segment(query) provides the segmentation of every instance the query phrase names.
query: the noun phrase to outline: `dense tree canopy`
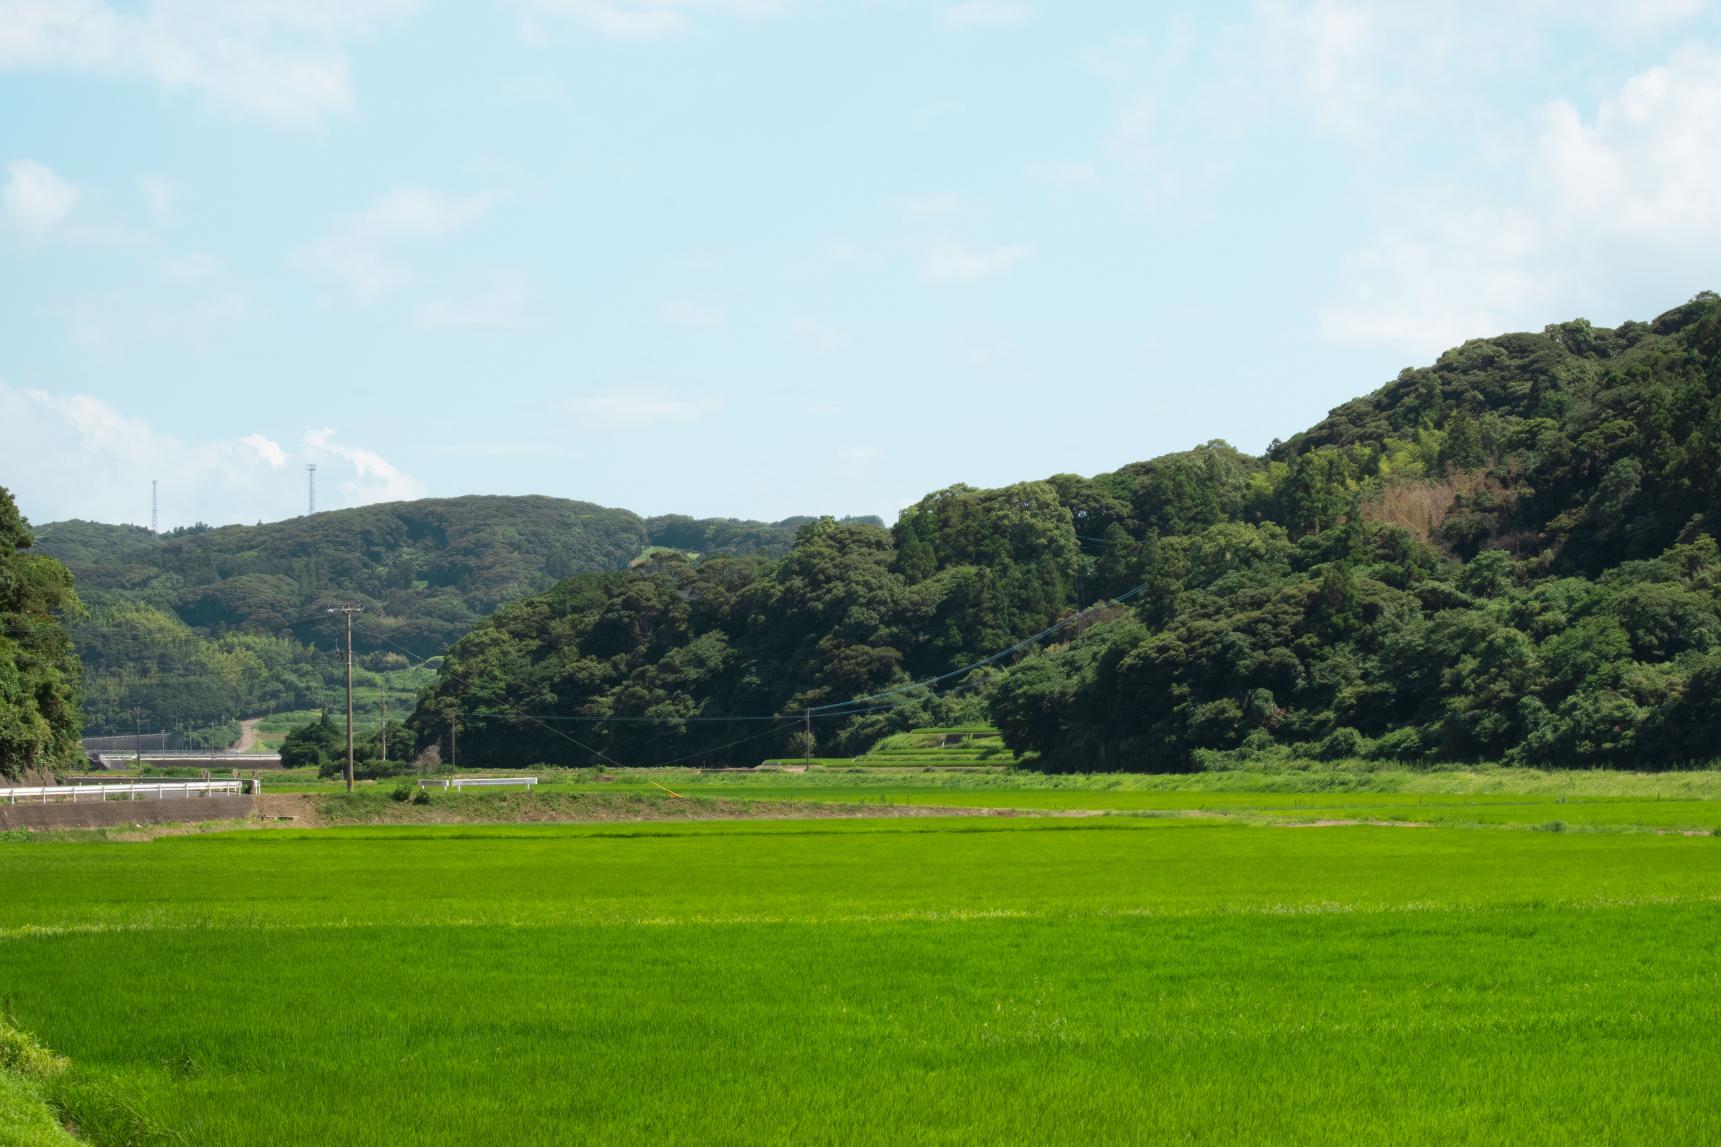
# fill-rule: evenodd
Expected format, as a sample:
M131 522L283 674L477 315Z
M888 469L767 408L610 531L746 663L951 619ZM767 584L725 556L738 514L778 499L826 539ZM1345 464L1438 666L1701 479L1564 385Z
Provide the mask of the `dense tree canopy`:
M66 761L78 754L80 668L63 623L81 610L68 569L56 560L30 551L34 540L9 491L0 486L0 776L15 777L27 769Z
M984 706L1014 748L1052 769L1185 769L1220 758L1279 754L1661 766L1713 756L1721 726L1721 557L1721 300L1708 293L1654 321L1605 330L1579 322L1464 344L1256 458L1218 442L1088 479L1067 475L992 491L953 486L909 507L890 531L826 520L804 526L786 558L652 561L624 573L582 575L502 610L458 643L411 722L424 742L439 740L458 716L464 761L591 760L599 752L644 763L688 756L742 762L798 748L793 713L814 708L819 751L848 751L878 733ZM1057 622L1046 642L969 675L957 671Z
M381 670L399 656L434 657L501 603L535 593L574 573L622 569L654 548L691 549L705 554L786 553L800 519L784 524L669 517L642 519L629 512L549 497L472 497L370 506L255 526L191 527L157 536L142 528L75 521L49 524L38 531L41 552L60 558L73 570L92 615L72 631L87 672L86 727L91 734L194 727L229 718L313 706L326 698L338 675L331 653L341 645L340 628L326 611L330 605L357 604L366 610L354 638L365 665Z

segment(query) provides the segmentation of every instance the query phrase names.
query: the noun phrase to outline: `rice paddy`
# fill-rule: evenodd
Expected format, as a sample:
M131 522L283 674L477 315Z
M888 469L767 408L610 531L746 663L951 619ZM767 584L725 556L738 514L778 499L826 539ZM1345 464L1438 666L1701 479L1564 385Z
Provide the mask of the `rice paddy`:
M1187 792L950 786L937 795L1072 797L1123 815L393 827L234 832L129 843L36 840L0 846L0 988L17 1022L75 1065L43 1088L90 1142L339 1144L833 1142L1693 1142L1721 1137L1711 1083L1721 1065L1721 839L1657 827L1718 822L1706 800L1550 799L1571 832L1496 831L1547 826L1544 804L1509 794ZM1438 826L1290 828L1289 822L1400 818ZM926 793L863 786L863 800ZM1222 805L1219 816L1182 816L1179 805ZM1158 807L1098 804L1127 796Z

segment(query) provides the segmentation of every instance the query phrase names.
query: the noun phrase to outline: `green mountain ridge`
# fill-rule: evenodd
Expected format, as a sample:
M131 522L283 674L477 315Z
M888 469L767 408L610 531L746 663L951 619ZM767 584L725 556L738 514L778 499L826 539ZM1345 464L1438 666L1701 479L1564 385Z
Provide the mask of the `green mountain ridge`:
M80 521L51 522L36 529L36 552L69 566L91 617L72 628L85 671L85 727L91 734L193 728L229 717L312 706L327 700L338 667L329 655L343 640L332 606L357 605L365 611L353 635L371 670L437 655L500 604L543 590L571 573L622 569L654 545L711 554L785 553L802 518L773 523L667 515L649 518L584 502L540 496L473 496L364 506L253 526L193 527L157 536L141 528Z
M1051 769L1184 769L1289 755L1659 766L1714 757L1721 731L1721 561L1721 297L1706 293L1652 321L1603 330L1580 321L1465 343L1255 457L1218 442L1086 478L1068 474L989 491L958 486L926 496L886 531L823 520L804 527L784 559L653 560L625 573L579 575L498 611L455 645L411 722L424 746L440 742L458 716L463 763L701 760L737 764L775 755L855 753L879 736L919 725L995 721L1012 747ZM964 668L1054 625L1046 640L968 673ZM795 714L812 710L816 744L805 746Z

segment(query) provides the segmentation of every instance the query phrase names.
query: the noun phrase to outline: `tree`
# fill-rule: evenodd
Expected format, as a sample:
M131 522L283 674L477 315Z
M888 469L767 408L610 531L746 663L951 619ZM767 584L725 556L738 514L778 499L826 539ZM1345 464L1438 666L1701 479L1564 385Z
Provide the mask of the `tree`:
M34 540L9 491L0 486L0 774L14 779L26 770L69 761L77 757L80 726L79 698L81 671L64 623L82 613L69 571L58 561L30 552Z

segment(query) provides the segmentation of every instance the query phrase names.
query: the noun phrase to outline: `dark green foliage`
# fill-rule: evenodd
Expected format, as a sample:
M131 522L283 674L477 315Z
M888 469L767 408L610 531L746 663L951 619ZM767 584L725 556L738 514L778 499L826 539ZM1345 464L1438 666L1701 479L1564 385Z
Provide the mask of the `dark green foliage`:
M82 612L70 572L60 562L31 550L34 540L9 491L0 486L0 776L15 778L26 769L70 761L78 752L80 668L63 623Z
M184 731L232 717L315 706L339 684L340 624L325 611L333 604L358 604L366 610L353 636L363 664L389 669L402 652L421 658L437 655L498 605L542 590L575 573L623 569L650 546L663 546L709 554L786 553L796 525L670 517L643 520L630 512L548 497L474 497L367 506L256 526L190 527L155 536L140 528L75 521L50 524L40 531L42 550L63 560L78 576L93 615L73 633L88 674L87 732Z
M946 490L917 506L924 539L939 563L932 575L910 585L891 534L876 525L821 519L801 527L794 549L782 560L722 558L696 564L676 555L662 555L622 574L577 576L539 596L504 608L451 649L437 687L423 698L411 722L421 745L439 745L447 755L453 721L459 719L459 755L462 765L506 765L524 760L584 764L608 758L645 764L687 759L722 763L806 752L798 714L961 666L977 640L1003 644L1052 622L1065 608L1077 553L1068 515L1047 483L998 491ZM857 753L879 736L921 725L977 718L975 697L960 693L949 698L906 696L888 711L815 721L815 749ZM535 724L526 714L584 718L577 722Z
M319 720L292 730L283 741L280 752L283 767L292 768L312 766L321 768L331 762L345 762L345 732L336 726L328 713L324 711Z
M807 526L783 561L654 561L626 574L584 575L502 611L459 643L411 723L422 743L442 742L459 711L463 763L596 760L596 750L640 764L692 758L735 763L798 751L796 713L950 673L1065 618L1051 648L959 680L964 693L905 688L866 713L816 723L815 755L864 749L858 741L941 719L940 708L983 700L1012 748L1055 770L1198 768L1209 755L1469 759L1650 768L1716 757L1721 735L1721 561L1721 299L1707 294L1651 323L1601 330L1579 322L1464 344L1255 459L1219 442L1089 479L1066 475L991 491L952 486L906 509L891 532L825 520ZM517 713L673 719L633 724L532 725ZM1104 601L1144 586L1126 609ZM782 725L740 720L779 714Z

